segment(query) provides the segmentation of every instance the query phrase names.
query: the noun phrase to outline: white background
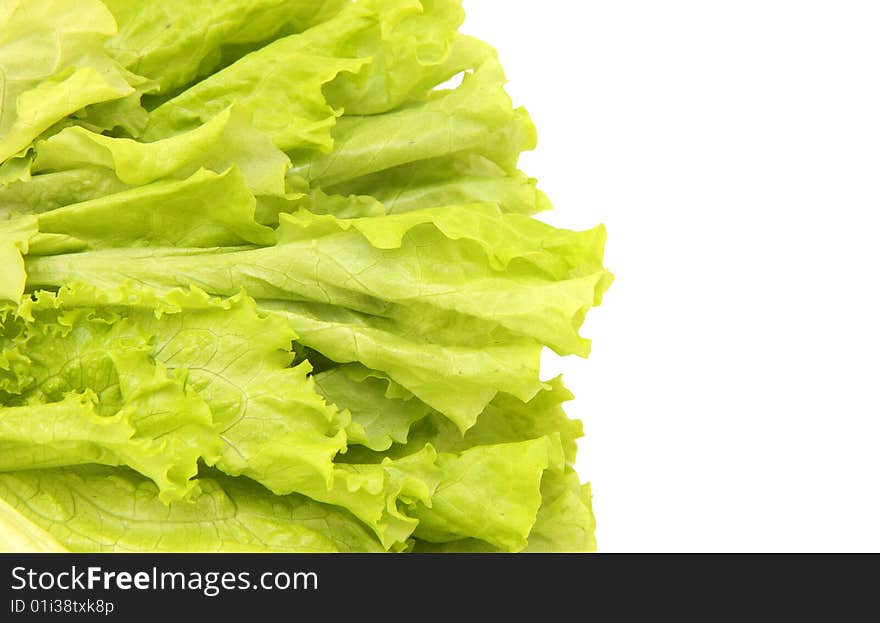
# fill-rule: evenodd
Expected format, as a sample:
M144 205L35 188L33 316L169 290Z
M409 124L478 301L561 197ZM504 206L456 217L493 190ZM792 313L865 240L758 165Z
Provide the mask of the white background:
M618 278L602 307L590 313L584 333L593 339L593 354L587 362L547 359L547 376L561 369L578 396L569 411L586 422L578 469L593 485L600 551L880 551L880 294L880 3L847 1L465 0L469 17L463 30L494 43L506 68L514 101L528 107L539 129L540 148L522 158L521 167L537 178L558 209L547 218L556 225L584 229L603 221L610 231L606 262Z

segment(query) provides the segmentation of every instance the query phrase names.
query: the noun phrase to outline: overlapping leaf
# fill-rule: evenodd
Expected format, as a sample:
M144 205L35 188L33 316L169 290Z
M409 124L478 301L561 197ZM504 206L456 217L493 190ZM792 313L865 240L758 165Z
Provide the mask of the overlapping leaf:
M536 145L532 121L504 92L505 77L492 47L458 32L464 17L460 0L222 0L66 3L59 0L15 0L0 4L0 526L0 548L95 551L592 551L595 547L590 492L573 470L582 424L567 417L562 405L572 398L559 379L543 381L539 367L543 348L586 357L591 343L579 333L587 311L600 303L613 278L603 266L604 227L581 232L556 229L531 217L551 206L535 181L517 168L519 153Z

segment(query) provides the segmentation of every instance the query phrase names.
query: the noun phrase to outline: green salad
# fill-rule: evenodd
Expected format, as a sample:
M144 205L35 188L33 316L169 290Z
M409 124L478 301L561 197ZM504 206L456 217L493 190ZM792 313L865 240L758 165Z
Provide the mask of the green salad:
M526 111L511 104L496 53L488 44L458 32L464 18L460 0L0 0L0 550L338 552L581 552L595 549L590 490L573 469L582 425L562 410L572 396L558 379L541 378L541 350L586 357L590 342L578 333L588 310L599 304L613 277L603 266L604 227L581 232L554 228L532 217L551 205L517 163L520 153L535 146L536 132Z

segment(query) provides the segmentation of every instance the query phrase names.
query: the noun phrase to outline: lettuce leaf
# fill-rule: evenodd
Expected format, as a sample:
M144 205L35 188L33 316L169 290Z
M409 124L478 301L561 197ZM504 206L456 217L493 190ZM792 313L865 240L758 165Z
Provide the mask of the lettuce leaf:
M407 442L410 429L414 423L428 416L432 409L420 401L414 399L413 395L384 376L359 364L348 364L315 375L316 390L331 403L349 410L352 419L346 428L348 443L361 445L376 451L386 451L395 443L403 444ZM402 394L403 399L389 399Z
M277 493L289 493L316 480L328 487L332 484L333 457L345 448L344 417L315 392L308 362L291 368L290 344L297 334L281 319L258 315L253 299L241 295L224 300L214 299L199 291L175 292L163 298L142 290L127 288L102 292L86 287L72 287L55 294L44 293L25 303L24 312L35 318L38 325L44 317L91 314L106 318L120 318L148 339L151 361L185 377L187 388L204 400L210 409L212 426L222 443L219 458L208 461L229 474L250 476Z
M210 409L201 397L187 388L185 374L172 374L149 358L149 336L128 320L94 314L90 309L59 313L57 318L25 323L12 338L19 354L17 386L4 384L9 396L0 411L0 471L94 463L129 466L154 479L166 500L183 497L190 492L190 479L195 476L199 457L212 464L219 459L220 438L214 431ZM7 375L0 371L0 380Z
M518 170L510 174L485 157L474 154L459 156L443 157L414 162L357 178L329 187L328 191L336 194L370 197L381 203L388 213L399 213L440 206L479 203L495 203L503 211L532 215L550 209L549 199L537 188L537 181Z
M17 302L21 297L25 288L26 276L23 257L23 253L27 253L30 240L38 233L37 219L24 217L6 222L0 221L0 305L5 301L12 302Z
M68 551L44 530L23 516L2 499L0 499L0 553L64 552Z
M601 266L604 229L580 233L557 230L521 215L508 215L491 206L447 207L382 217L346 220L300 212L293 216L283 215L277 245L253 250L207 253L189 249L159 249L140 254L131 249L100 251L48 257L29 257L26 264L31 284L56 287L71 282L82 282L97 288L116 288L132 280L164 291L194 284L214 295L233 295L241 287L259 300L280 301L266 306L286 316L304 337L302 342L337 361L358 361L387 373L430 405L440 408L465 431L497 391L507 391L527 401L542 387L538 378L520 383L535 366L542 342L562 353L587 354L590 345L576 330L588 308L598 303L611 278ZM306 334L322 334L324 327L311 321L295 304L304 300L390 319L403 328L389 331L404 336L409 326L422 335L431 334L424 326L437 325L444 329L427 342L444 338L450 333L473 349L472 330L481 325L490 342L474 359L475 368L465 368L466 359L452 358L452 370L446 367L454 351L431 363L433 370L446 368L445 377L460 377L462 390L474 376L474 400L466 402L430 378L424 388L410 370L399 370L385 347L360 355L361 345L332 339L339 347L319 343ZM425 353L412 348L414 359L425 359ZM525 371L511 379L510 368ZM382 334L370 331L381 345ZM492 365L495 358L509 363Z
M586 357L591 346L580 330L588 310L600 304L613 278L603 265L606 230L564 231L532 218L552 206L535 181L519 168L519 155L536 145L536 131L525 109L515 107L504 89L505 75L492 46L458 32L464 18L460 0L300 0L88 1L9 0L0 11L0 549L103 551L446 552L592 551L596 548L590 490L573 471L583 424L566 416L564 404L573 398L560 379L544 380L540 364L543 349Z
M476 446L457 455L440 453L437 464L443 472L443 477L432 499L430 508L418 508L413 512L419 520L415 535L420 539L433 542L451 541L464 536L469 536L511 552L522 551L528 544L528 537L542 503L541 482L545 470L553 468L561 469L562 454L558 441L550 437L510 444L495 444L487 446Z
M535 129L526 111L520 108L515 109L503 88L505 77L495 56L490 56L474 71L466 74L461 85L452 90L431 91L423 98L384 114L364 116L347 115L338 120L333 131L333 150L330 154L300 151L291 153L295 171L317 186L329 187L357 178L418 161L454 156L478 155L488 159L509 172L514 172L519 153L534 148L536 141Z
M110 170L89 166L84 166L56 172L48 172L30 176L25 180L16 180L4 186L0 183L0 222L23 215L37 214L68 205L87 201L125 190L129 187L122 182Z
M232 296L242 286L254 298L325 303L376 315L424 316L453 312L491 321L501 327L548 344L562 354L586 354L590 344L576 330L588 309L599 303L612 278L600 265L606 235L603 227L581 233L558 230L521 215L504 214L491 205L452 206L378 218L344 219L301 212L293 216L283 215L277 246L212 255L179 248L143 253L111 250L62 256L28 258L27 269L33 286L59 286L75 280L99 287L113 287L133 279L162 290L196 285L212 294Z
M119 181L130 186L144 185L168 177L179 179L191 176L199 167L220 173L235 165L240 169L249 189L255 194L285 194L285 176L290 164L288 158L274 147L266 136L254 130L245 111L228 107L200 126L191 131L166 139L148 143L102 135L77 126L67 128L36 145L37 154L32 169L35 173L55 172L86 167L101 167L113 173Z
M345 108L356 114L371 114L388 110L424 93L463 69L472 66L485 54L485 46L455 33L463 17L458 1L364 0L348 6L328 20L302 33L281 38L245 56L233 64L191 87L152 111L145 138L151 140L176 134L207 121L206 114L212 115L234 103L251 112L256 127L270 135L277 145L284 149L316 149L326 153L332 148L331 130Z
M268 42L275 34L292 29L299 32L325 20L340 9L345 0L228 0L221 3L211 0L152 0L148 2L131 2L127 0L103 0L119 24L119 31L107 43L107 49L125 68L158 81L160 94L173 91L211 73L223 65L224 51L234 47Z
M514 337L501 340L491 324L482 327L478 320L463 316L457 320L452 314L440 314L433 324L446 322L453 327L470 327L466 344L446 343L437 340L445 336L431 335L427 328L420 334L416 328L406 328L390 319L354 312L329 305L263 302L266 309L282 315L296 328L300 342L337 362L358 362L372 369L381 371L426 403L444 414L466 430L500 390L530 398L544 386L539 377L541 344L533 340ZM486 333L479 337L471 336L472 327L486 328Z
M589 553L596 551L596 541L594 536L595 522L591 507L591 493L589 484L581 486L575 472L570 470L565 472L551 471L545 472L541 486L542 504L528 538L528 545L523 551L529 553ZM445 542L415 541L413 551L421 553L502 553L505 549L474 538L466 538Z
M199 494L192 500L167 504L159 500L155 485L129 471L92 466L88 467L28 471L0 474L0 496L24 516L44 527L53 536L74 552L286 552L309 553L349 552L381 552L385 549L368 530L349 514L297 495L275 496L251 481L214 474L199 479Z
M122 98L136 92L127 79L130 75L103 50L104 42L116 32L115 20L105 6L97 0L84 0L75 4L46 0L11 0L0 7L0 65L3 69L0 93L0 164L25 148L43 132L66 117L90 105Z
M234 167L220 174L202 169L183 181L159 181L93 200L67 206L39 214L38 221L41 234L62 235L75 239L76 250L127 247L216 247L274 243L275 235L271 229L254 222L255 201L238 169ZM44 254L38 245L39 239L32 246L30 253L36 255Z

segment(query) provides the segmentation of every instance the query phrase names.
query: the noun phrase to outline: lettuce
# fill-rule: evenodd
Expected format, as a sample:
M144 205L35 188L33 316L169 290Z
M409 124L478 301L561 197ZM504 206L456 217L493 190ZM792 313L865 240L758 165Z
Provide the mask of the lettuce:
M127 0L105 0L104 3L116 19L118 30L106 44L106 50L125 68L157 81L160 93L172 92L214 72L236 55L236 51L263 45L282 33L300 32L322 22L339 11L345 0L227 0L221 3L210 0L152 0L148 2L131 2Z
M28 520L0 498L0 552L63 552L68 551L44 530Z
M279 0L200 2L88 0L72 11L62 0L24 0L3 4L0 20L0 374L0 549L64 551L268 551L307 552L592 551L595 546L590 490L573 471L582 424L567 417L562 405L573 398L560 379L541 379L541 350L586 357L591 347L579 328L613 281L603 264L605 229L568 232L532 218L551 206L535 181L516 167L520 152L535 147L535 127L504 91L504 74L491 46L457 32L464 18L459 0ZM442 85L463 72L459 87Z
M89 106L126 97L136 91L123 67L113 60L103 47L104 43L116 30L113 17L104 5L96 0L85 0L74 5L53 0L12 0L0 6L0 66L2 70L2 88L0 92L0 163L28 149L39 135L67 117L86 110Z
M26 515L33 518L73 551L108 552L174 551L199 552L286 552L309 553L340 552L382 552L383 548L369 529L342 510L315 502L302 496L269 496L255 483L242 478L231 478L206 470L199 480L199 491L191 500L164 504L157 498L156 486L129 470L87 466L76 468L25 471L0 474L0 495Z

